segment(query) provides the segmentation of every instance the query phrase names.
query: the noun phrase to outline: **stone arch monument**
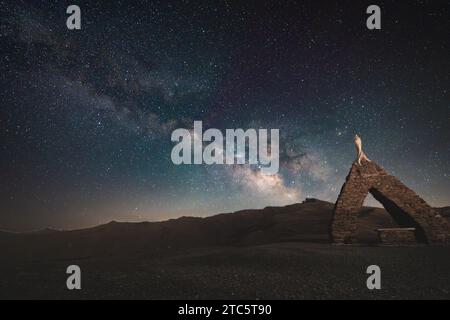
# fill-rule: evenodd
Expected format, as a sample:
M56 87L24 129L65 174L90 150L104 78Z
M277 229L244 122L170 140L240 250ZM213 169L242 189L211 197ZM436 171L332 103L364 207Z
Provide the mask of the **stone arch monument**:
M360 138L355 135L355 143L357 150L357 159L353 164L339 195L334 209L331 230L331 236L334 243L352 243L356 232L358 215L369 192L383 205L386 210L400 226L414 228L408 230L415 230L415 237L418 242L433 244L450 242L450 227L447 221L413 191L404 185L400 180L386 172L383 168L368 159L363 152Z

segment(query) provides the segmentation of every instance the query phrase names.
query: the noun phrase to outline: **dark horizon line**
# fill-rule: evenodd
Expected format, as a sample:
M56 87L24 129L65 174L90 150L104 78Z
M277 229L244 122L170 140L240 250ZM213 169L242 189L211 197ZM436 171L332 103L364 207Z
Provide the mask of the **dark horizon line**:
M258 209L254 208L246 208L234 211L228 212L222 212L216 213L206 216L194 216L184 215L173 218L163 220L147 221L135 221L111 220L107 222L88 226L84 227L73 228L73 229L56 228L48 226L42 228L19 231L4 229L0 228L0 233L19 234L35 234L41 232L47 231L60 232L69 232L85 230L92 229L101 226L107 225L113 223L120 223L124 224L127 223L131 224L150 223L158 223L181 219L184 218L194 218L203 219L225 214L232 214L241 212L246 211L259 211L264 210L268 208L283 208L295 205L307 203L309 201L317 201L326 202L334 205L335 202L332 202L312 197L307 197L302 201L289 204L281 206L266 206L262 208ZM387 210L382 206L378 207L372 206L367 206L363 205L363 208L369 208L380 209ZM450 208L450 204L445 206L433 207L431 208L437 209Z

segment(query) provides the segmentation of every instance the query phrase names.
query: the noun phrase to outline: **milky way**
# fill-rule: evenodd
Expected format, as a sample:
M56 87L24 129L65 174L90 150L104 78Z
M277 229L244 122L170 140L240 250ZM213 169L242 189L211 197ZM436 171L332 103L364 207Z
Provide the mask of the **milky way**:
M347 1L309 1L256 4L228 1L209 1L209 5L188 1L173 2L165 1L78 1L82 14L82 30L66 29L66 2L4 1L1 6L0 35L1 52L0 99L1 150L0 167L1 188L0 229L24 230L47 227L77 228L115 220L131 221L158 220L187 215L202 216L241 209L290 204L310 196L334 202L355 155L352 139L356 132L361 136L368 156L407 184L434 206L449 205L450 77L449 1L410 1L406 4L377 2L382 10L382 30L369 31L366 27L366 4ZM201 120L206 128L280 128L280 172L268 178L251 166L187 165L175 166L169 158L173 145L169 136L175 128L192 128L193 120Z

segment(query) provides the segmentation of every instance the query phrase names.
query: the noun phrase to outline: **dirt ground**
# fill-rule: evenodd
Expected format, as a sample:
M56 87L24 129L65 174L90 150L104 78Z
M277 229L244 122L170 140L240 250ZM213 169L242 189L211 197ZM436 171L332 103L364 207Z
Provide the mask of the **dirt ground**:
M327 244L289 243L277 243L268 245L244 247L222 247L170 250L163 254L130 258L112 258L23 262L1 261L0 298L5 299L17 298L34 299L450 299L450 247L382 247L338 246ZM82 289L71 291L66 288L66 267L72 264L80 265L82 274ZM366 267L374 264L381 267L381 290L368 290L366 286Z

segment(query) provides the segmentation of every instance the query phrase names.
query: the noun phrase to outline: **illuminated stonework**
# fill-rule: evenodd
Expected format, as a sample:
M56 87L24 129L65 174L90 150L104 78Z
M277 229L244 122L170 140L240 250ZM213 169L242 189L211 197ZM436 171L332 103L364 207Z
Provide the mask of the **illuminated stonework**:
M413 191L407 187L395 177L388 173L374 162L363 161L361 165L353 164L339 195L334 210L331 231L331 236L334 243L353 243L357 225L357 216L369 191L375 199L379 201L398 224L401 227L411 227L416 229L415 233L417 242L432 244L445 243L450 241L450 227L447 221Z

